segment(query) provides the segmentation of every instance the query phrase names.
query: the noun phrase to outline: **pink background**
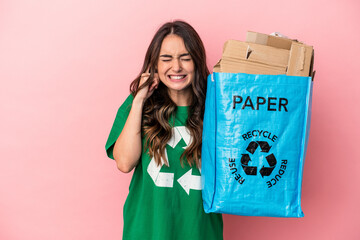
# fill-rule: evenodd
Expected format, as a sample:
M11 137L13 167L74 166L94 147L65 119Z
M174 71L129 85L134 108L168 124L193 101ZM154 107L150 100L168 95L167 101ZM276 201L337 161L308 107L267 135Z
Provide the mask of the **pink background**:
M246 30L268 33L277 31L315 47L315 68L317 72L314 86L312 123L303 181L302 202L305 219L290 219L234 216L224 215L224 239L360 239L360 190L359 104L360 4L358 0L248 1L230 0L216 1L195 0L173 1L169 0L147 1L54 0L50 1L2 0L0 4L0 108L1 112L0 137L1 163L0 186L0 239L8 240L121 239L122 229L122 210L132 174L124 174L118 171L114 162L106 157L104 146L118 108L129 92L129 84L139 72L148 45L157 28L163 23L172 19L184 19L194 26L204 41L208 56L208 67L212 67L220 57L223 43L228 39L245 40Z

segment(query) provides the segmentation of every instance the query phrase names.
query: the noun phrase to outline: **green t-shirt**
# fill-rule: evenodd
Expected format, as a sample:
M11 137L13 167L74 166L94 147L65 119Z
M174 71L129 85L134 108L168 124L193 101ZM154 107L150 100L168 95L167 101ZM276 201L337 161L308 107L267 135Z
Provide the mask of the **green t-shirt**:
M188 115L188 107L182 106L178 106L176 112L175 123L173 129L173 136L166 146L166 153L169 164L169 168L165 165L158 167L155 163L154 159L150 159L148 153L142 153L140 162L135 169L129 188L129 193L124 206L124 217L123 240L135 240L139 239L144 240L218 240L223 239L223 224L221 214L216 214L212 213L208 214L204 213L201 191L200 171L195 166L190 167L185 160L182 168L180 162L180 157L186 147L190 143L191 138L185 126ZM130 111L133 98L134 97L130 94L118 111L106 145L107 155L113 159L113 147L124 126ZM142 142L144 145L144 138Z

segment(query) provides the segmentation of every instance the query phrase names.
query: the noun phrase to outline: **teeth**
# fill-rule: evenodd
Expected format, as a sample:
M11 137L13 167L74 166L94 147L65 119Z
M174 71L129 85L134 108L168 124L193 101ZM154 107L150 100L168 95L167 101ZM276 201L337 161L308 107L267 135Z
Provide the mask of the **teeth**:
M181 79L185 77L185 75L180 75L182 76L170 76L171 79Z

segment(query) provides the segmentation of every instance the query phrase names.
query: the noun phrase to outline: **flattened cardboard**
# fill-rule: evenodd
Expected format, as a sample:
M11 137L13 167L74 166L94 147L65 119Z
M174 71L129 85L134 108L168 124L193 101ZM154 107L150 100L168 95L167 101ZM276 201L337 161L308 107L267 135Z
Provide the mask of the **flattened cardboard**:
M309 46L295 40L248 31L247 34L246 42L231 40L226 41L224 45L222 57L214 67L213 71L216 72L245 73L252 74L268 74L272 75L283 74L294 76L310 76L314 77L315 72L313 72L314 53L312 46Z
M313 71L314 54L313 47L309 46L297 41L298 40L293 40L276 36L273 36L256 32L248 31L247 34L246 41L248 42L260 44L273 47L290 50L290 54L288 63L288 67L286 73L287 75L298 76L314 76L315 75Z
M281 49L277 48L269 47L263 45L232 40L228 40L225 44L222 57L224 59L231 59L247 61L264 64L272 66L286 67L288 63L289 59L289 50Z
M269 35L255 32L249 31L247 33L246 42L256 43L258 44L270 46L277 48L285 49L290 50L293 42L293 40L285 38L274 36Z
M222 59L214 66L213 71L216 72L221 72L238 73L259 74L260 71L261 73L262 74L271 75L286 74L286 67L271 66L264 64L243 60L232 61L231 59Z
M258 44L250 43L243 42L234 40L228 40L224 45L223 51L222 58L214 67L213 72L222 72L239 73L239 72L251 74L270 74L274 75L279 74L286 74L287 66L289 59L289 50L282 49L270 47Z
M313 61L313 48L310 46L294 42L293 42L291 47L289 60L287 72L286 74L288 75L295 76L311 76L313 72L309 72L312 67L311 65Z

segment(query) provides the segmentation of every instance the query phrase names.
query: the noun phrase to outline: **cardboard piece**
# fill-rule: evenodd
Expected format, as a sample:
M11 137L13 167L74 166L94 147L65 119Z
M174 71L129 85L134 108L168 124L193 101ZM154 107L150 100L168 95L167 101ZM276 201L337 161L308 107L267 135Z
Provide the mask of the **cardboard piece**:
M234 40L229 40L225 43L223 51L222 58L215 67L215 68L221 72L227 72L236 73L241 72L253 74L259 74L260 71L262 75L263 74L285 74L289 58L289 50L281 49L252 43L248 43Z
M309 46L295 40L248 31L247 34L246 42L234 40L228 40L224 45L222 57L214 67L213 72L221 72L257 74L268 74L273 75L280 74L284 74L292 76L310 76L314 77L315 72L313 72L314 52L312 46Z
M274 36L269 35L255 32L249 31L248 30L246 37L246 42L256 43L258 44L275 47L278 48L290 50L291 48L292 43L297 40L293 40L285 38Z

